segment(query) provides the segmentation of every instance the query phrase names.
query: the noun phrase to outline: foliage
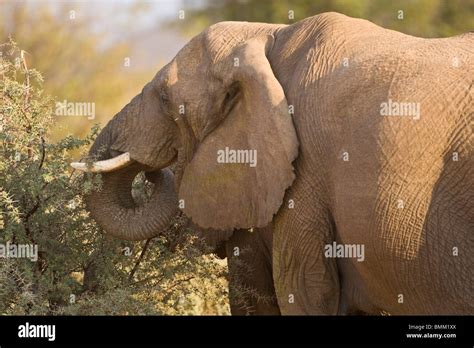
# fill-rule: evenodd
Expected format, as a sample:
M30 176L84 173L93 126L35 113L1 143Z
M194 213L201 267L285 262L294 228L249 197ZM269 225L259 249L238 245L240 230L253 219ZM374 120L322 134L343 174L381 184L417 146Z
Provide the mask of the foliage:
M18 49L13 41L0 47L0 246L9 243L38 245L38 258L36 262L23 258L0 258L0 313L13 315L86 314L227 314L226 267L211 255L202 255L202 241L184 229L184 219L178 216L171 227L160 237L143 242L126 242L107 237L88 215L81 196L95 189L100 189L101 183L100 176L82 175L72 172L68 165L71 151L87 149L98 134L99 128L95 126L83 140L70 136L56 142L50 140L54 100L43 92L41 76L38 71L28 68L24 52ZM147 184L137 179L135 194L146 195L140 188Z
M472 14L474 10L474 0L398 0L394 1L374 0L284 0L280 1L264 0L225 0L221 1L207 0L204 6L196 7L191 10L187 21L179 20L175 23L189 33L195 33L214 23L222 21L242 21L280 23L290 24L302 19L324 12L336 11L354 17L365 18L381 26L413 35L424 37L446 37L473 30ZM403 11L403 19L399 15L399 11ZM289 11L293 11L293 17L289 15Z

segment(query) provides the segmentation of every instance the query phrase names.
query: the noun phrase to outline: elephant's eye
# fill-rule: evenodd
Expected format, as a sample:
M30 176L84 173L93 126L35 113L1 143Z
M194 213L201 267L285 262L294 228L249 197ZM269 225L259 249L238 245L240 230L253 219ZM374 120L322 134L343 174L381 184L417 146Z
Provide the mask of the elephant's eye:
M168 112L170 108L170 100L168 95L164 90L160 90L159 94L160 102L161 105L163 110L166 112Z
M229 87L224 98L223 104L224 114L228 114L232 109L235 105L238 100L238 99L240 92L240 86L238 82L233 82Z
M163 91L161 91L160 94L160 101L164 104L168 105L170 101L168 95Z

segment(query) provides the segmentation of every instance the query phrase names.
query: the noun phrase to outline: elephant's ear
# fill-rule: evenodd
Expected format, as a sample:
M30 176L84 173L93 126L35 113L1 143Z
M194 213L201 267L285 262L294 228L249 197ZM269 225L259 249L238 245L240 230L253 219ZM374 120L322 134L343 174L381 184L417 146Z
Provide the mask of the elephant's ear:
M179 191L186 215L203 228L224 229L263 227L269 223L282 204L285 192L295 178L291 162L297 157L298 141L282 86L274 75L266 53L273 44L274 38L269 35L259 39L252 39L237 47L234 52L221 61L216 62L214 69L227 86L222 108L225 119L209 132L197 149L191 161L184 171Z

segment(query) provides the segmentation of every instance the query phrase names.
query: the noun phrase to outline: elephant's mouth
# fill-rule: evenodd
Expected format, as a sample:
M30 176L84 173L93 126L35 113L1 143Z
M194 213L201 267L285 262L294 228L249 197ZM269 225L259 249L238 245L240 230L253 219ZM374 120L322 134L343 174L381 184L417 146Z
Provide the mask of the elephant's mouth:
M132 240L141 240L150 238L159 234L168 227L171 221L178 211L178 201L175 189L174 176L172 171L166 167L173 162L175 158L163 169L155 169L145 165L131 158L130 153L126 152L108 159L91 162L75 162L70 164L73 168L85 172L102 174L102 187L100 191L93 191L85 197L86 204L92 216L106 232L121 239ZM154 189L146 203L137 204L132 195L132 185L135 178L140 172L145 172L146 179L154 184Z

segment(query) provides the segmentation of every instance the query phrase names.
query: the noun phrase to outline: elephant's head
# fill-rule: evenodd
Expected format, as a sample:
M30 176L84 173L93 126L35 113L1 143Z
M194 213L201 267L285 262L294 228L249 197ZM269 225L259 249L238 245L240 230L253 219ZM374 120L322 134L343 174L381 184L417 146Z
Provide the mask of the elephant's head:
M154 236L167 225L179 206L199 227L225 230L266 226L282 204L285 190L290 186L294 178L292 162L297 156L298 142L283 89L275 76L268 58L279 26L232 22L214 25L190 41L173 60L158 72L151 82L107 124L90 150L90 154L100 158L92 166L74 162L74 168L104 173L104 186L101 192L94 193L88 197L88 205L94 218L110 233L124 239L137 240ZM136 206L131 197L131 182L139 171L147 171L157 184L152 198L144 206ZM176 178L165 168L174 163Z

